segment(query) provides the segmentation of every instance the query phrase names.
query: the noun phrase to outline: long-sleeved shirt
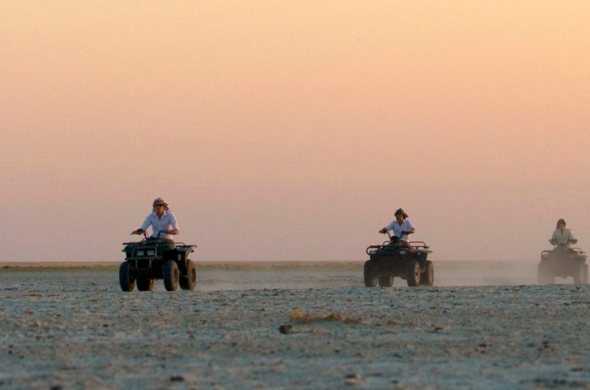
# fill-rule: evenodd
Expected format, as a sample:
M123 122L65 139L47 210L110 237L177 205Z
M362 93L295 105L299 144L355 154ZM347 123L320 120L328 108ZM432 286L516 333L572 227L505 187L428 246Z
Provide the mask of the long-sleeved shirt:
M406 234L402 234L402 232L408 231L414 228L413 224L408 220L410 219L405 219L401 225L395 220L385 227L387 231L393 230L395 238L399 236L400 240L407 241L408 239L408 235Z
M171 235L163 233L165 231L178 229L177 221L173 213L165 210L160 220L155 211L148 215L141 227L141 229L146 230L150 226L152 226L152 236L155 238L172 239Z
M574 239L573 235L569 229L564 229L562 232L559 228L554 231L552 239L553 240L555 241L556 245L563 244L569 246L569 241Z

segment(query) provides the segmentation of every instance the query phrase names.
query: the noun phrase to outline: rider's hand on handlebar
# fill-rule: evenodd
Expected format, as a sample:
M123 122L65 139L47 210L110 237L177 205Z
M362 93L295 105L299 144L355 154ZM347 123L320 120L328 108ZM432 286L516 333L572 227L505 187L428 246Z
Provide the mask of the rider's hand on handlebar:
M130 234L133 235L140 235L144 233L144 230L142 229L138 229L134 231Z
M385 228L382 229L378 232L382 234L383 234L387 233L387 229Z

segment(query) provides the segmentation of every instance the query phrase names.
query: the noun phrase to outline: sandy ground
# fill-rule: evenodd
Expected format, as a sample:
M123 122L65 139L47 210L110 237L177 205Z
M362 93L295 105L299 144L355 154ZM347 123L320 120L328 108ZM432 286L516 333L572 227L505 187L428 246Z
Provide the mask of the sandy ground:
M590 347L589 326L590 286L569 284L535 287L534 263L476 264L458 263L436 264L436 286L432 288L407 288L397 279L393 288L362 288L362 263L285 266L203 265L199 269L197 291L166 293L160 280L152 293L124 293L119 290L116 271L111 268L0 269L0 389L147 389L410 389L414 388L473 389L590 388Z

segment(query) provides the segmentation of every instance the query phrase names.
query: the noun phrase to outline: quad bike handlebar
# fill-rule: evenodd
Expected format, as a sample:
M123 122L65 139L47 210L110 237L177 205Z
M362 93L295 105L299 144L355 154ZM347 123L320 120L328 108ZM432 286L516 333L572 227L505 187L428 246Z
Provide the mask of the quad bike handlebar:
M391 240L392 237L389 231L385 231L387 232L383 232L382 234L387 234ZM404 235L409 235L409 232L407 231L403 231L401 235L403 236Z
M138 229L134 231L129 235L139 235L143 234L145 239L147 239L147 232L145 230L141 229Z
M557 240L552 239L551 241L550 239L550 243L555 246L560 247L564 247L567 245L572 244L576 244L578 243L578 239L569 239L567 243L568 244L560 243L559 244L555 241Z

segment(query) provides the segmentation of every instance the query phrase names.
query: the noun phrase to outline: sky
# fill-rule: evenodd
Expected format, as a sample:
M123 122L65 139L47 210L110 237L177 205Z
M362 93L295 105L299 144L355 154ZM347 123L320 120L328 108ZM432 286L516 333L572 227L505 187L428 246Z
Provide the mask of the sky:
M433 260L534 260L546 249L557 219L564 217L581 247L590 250L590 2L585 0L411 1L344 0L282 1L256 0L149 1L1 0L0 11L0 200L2 204L0 261L118 261L124 258L121 245L149 214L154 197L164 197L179 221L179 241L198 245L195 261L365 260L365 247L385 240L377 231L393 220L395 210L403 206L416 228L415 240L425 240L431 247Z

